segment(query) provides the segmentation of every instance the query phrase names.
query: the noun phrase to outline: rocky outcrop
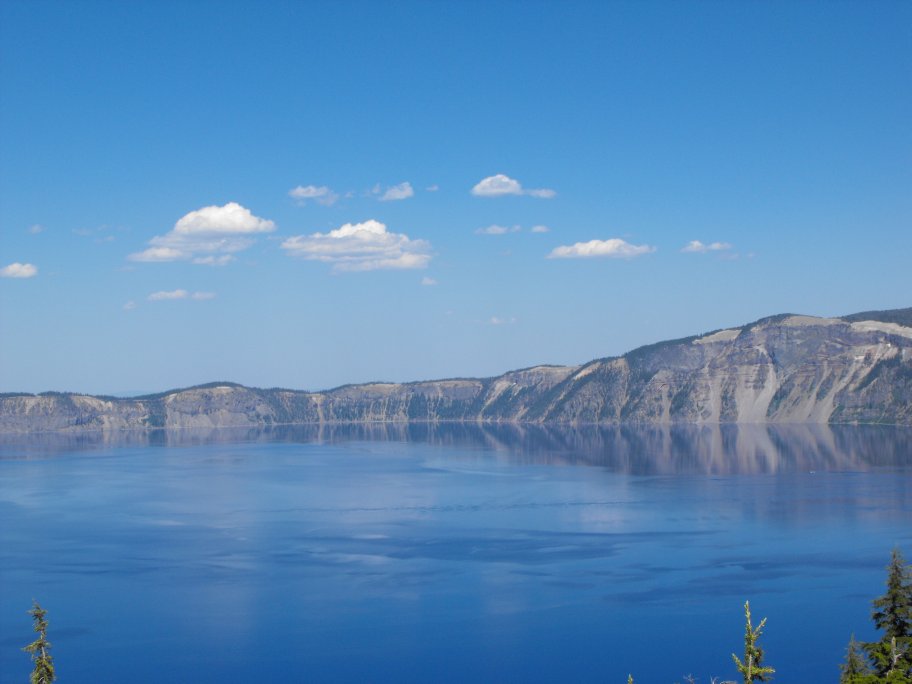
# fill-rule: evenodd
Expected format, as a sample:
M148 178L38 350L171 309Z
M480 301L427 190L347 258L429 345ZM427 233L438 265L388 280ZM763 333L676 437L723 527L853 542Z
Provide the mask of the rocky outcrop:
M389 422L499 422L597 424L648 423L884 423L912 425L912 308L831 319L792 315L775 316L745 326L643 347L621 357L600 359L578 367L542 366L514 371L495 378L353 385L322 392L248 388L231 383L218 383L131 399L50 393L40 395L10 394L0 396L0 432L22 432L96 429L248 427L287 424Z

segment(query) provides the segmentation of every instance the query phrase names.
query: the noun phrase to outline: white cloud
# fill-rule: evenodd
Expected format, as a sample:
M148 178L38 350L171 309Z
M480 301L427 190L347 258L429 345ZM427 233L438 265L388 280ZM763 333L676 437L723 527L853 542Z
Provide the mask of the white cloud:
M487 227L476 229L475 233L482 235L501 235L509 233L519 232L521 228L518 224L511 227L507 227L495 224L494 224Z
M654 247L647 245L633 245L619 238L613 238L606 240L593 240L586 242L578 242L569 246L559 246L552 250L547 258L586 258L597 257L630 258L656 251Z
M492 325L503 325L517 323L516 317L504 318L493 316L487 321Z
M9 278L30 278L35 276L38 272L37 267L29 263L24 263L14 262L0 269L0 277Z
M496 174L483 179L472 188L471 194L483 197L495 197L509 195L526 195L534 197L551 199L556 195L556 191L547 188L524 190L520 182L503 174Z
M38 234L45 231L45 227L39 224L32 224L27 230L28 233L33 234Z
M296 236L286 239L281 245L290 255L331 264L335 272L354 271L365 271L381 269L410 269L426 267L430 260L430 244L424 240L411 240L407 235L388 232L385 224L375 220L370 220L357 224L346 224L331 232Z
M426 186L426 191L429 192L435 192L439 190L439 186L437 184L433 184L427 187Z
M288 192L289 196L296 200L301 204L305 204L307 200L313 200L322 205L329 206L333 204L339 199L339 195L326 186L316 186L312 185L304 186L299 185Z
M273 222L256 217L249 210L235 202L230 202L223 206L208 206L188 213L176 223L172 232L185 235L234 235L241 234L246 235L273 231L275 227Z
M128 260L142 262L167 262L191 259L194 263L213 265L224 265L232 259L224 256L249 248L253 243L251 236L274 231L275 223L255 216L247 209L233 201L223 206L210 206L190 212L177 221L173 229L165 235L152 238L149 242L151 246L140 252L128 255Z
M546 233L550 232L550 228L544 225L536 225L531 228L531 233Z
M484 178L472 188L471 193L477 196L485 196L520 195L524 192L519 182L502 174L496 174L496 175Z
M733 245L722 242L714 242L707 245L698 240L692 240L680 250L683 252L688 253L705 253L711 251L724 251L732 249Z
M422 286L436 286L439 282L433 278L426 276L422 278L421 283Z
M159 291L151 293L147 298L150 301L159 301L183 299L187 298L188 292L182 289L178 289L171 291Z
M197 257L192 260L192 263L201 265L224 266L236 259L233 255L225 254L217 257L212 255L204 257Z
M189 298L197 301L210 300L215 298L215 293L209 292L202 292L198 291L191 294L186 290L182 289L178 289L170 291L160 291L152 293L146 298L150 301L157 301L180 300ZM124 308L128 308L126 304ZM127 303L132 305L132 302ZM129 308L133 308L131 305Z
M136 305L135 301L131 300L126 302L123 306L123 310L128 311L135 309L137 305Z
M414 194L414 190L408 181L387 188L380 198L380 201L388 201L403 200L412 197Z
M186 258L190 255L179 249L172 247L151 247L141 252L130 254L127 258L132 261L151 262L169 262ZM159 238L153 238L154 241Z

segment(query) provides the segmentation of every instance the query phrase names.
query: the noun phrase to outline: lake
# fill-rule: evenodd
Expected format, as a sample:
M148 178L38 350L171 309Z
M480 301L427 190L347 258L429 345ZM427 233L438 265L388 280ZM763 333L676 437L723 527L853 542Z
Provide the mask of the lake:
M691 672L701 682L736 678L730 655L743 649L743 602L749 599L755 618L769 617L762 643L779 683L835 681L849 635L873 639L869 601L884 591L885 568L894 545L912 557L912 430L886 427L746 426L557 429L509 426L369 426L0 437L0 682L26 682L31 662L19 648L33 638L28 610L34 597L49 611L51 639L60 682L576 682L625 683L630 672L639 684L673 684Z

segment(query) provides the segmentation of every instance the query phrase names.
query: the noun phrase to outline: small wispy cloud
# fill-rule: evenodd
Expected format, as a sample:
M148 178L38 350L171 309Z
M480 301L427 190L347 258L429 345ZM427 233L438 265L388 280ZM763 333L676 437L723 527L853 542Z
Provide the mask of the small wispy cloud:
M550 228L547 226L538 224L534 226L530 229L532 233L536 233L541 234L550 232Z
M123 310L128 311L134 310L137 306L136 302L132 300L128 300L123 306Z
M336 202L341 196L334 192L327 186L321 186L309 185L305 186L299 185L289 191L288 195L297 201L299 204L304 205L308 201L314 201L325 206L330 206Z
M656 248L648 245L633 245L620 238L614 238L605 240L593 240L586 242L578 242L572 245L555 247L547 257L551 259L562 258L593 258L602 257L627 259L654 252Z
M414 191L410 183L406 181L393 186L389 187L382 193L378 199L381 201L395 201L407 199L414 195Z
M435 286L439 283L436 279L426 276L421 279L421 286Z
M692 240L680 250L681 252L688 253L703 253L732 250L733 246L732 244L724 242L713 242L709 244L705 244L698 240Z
M190 212L177 221L172 230L164 235L151 238L148 249L128 255L129 260L139 262L168 262L186 260L205 265L225 265L233 259L226 256L246 249L252 245L254 235L275 231L275 222L257 217L244 207L234 202L230 202L222 206L209 206Z
M33 235L41 233L47 229L43 225L37 224L32 224L27 230L28 233Z
M233 255L227 254L218 256L210 255L211 256L193 258L192 263L201 265L220 266L224 266L237 259Z
M503 317L493 316L488 320L488 324L497 326L502 325L506 325L513 324L517 322L517 318L513 317Z
M183 289L178 289L170 291L159 291L149 294L147 298L150 301L160 301L184 299L187 298L189 293Z
M433 184L425 188L427 192L436 192L439 190L439 186L437 184Z
M475 234L484 235L501 235L511 233L520 232L522 228L518 225L516 225L509 227L494 224L487 227L475 229Z
M556 196L556 191L547 188L533 189L524 189L520 182L503 174L496 174L480 180L471 190L471 194L480 197L496 197L510 195L525 195L540 198L550 199Z
M199 301L208 300L215 298L215 293L209 292L195 292L191 293L184 289L176 289L169 291L159 291L151 293L147 298L150 301L162 301L191 299Z
M425 268L431 259L430 244L424 240L412 240L407 235L389 232L386 225L376 220L368 220L361 223L344 225L327 233L318 233L291 237L282 242L281 246L290 256L332 264L334 272L368 271L383 269L408 269Z

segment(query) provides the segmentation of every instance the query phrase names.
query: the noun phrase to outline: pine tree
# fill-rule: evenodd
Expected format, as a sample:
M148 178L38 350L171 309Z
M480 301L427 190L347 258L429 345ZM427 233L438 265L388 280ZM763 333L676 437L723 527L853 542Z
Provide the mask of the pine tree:
M744 659L743 663L734 653L732 657L738 670L742 675L744 684L750 684L754 681L768 682L775 670L762 665L763 651L757 644L767 618L762 619L756 628L752 626L749 602L745 602L745 609L746 622Z
M905 561L898 549L894 549L888 566L887 589L886 593L873 601L874 610L871 615L876 628L883 631L883 636L879 642L865 643L864 647L871 661L875 673L880 681L912 684L912 568Z
M895 637L899 640L912 637L912 566L907 565L899 550L894 548L891 555L891 561L888 567L887 592L873 602L874 608L872 615L875 625L880 630L884 630L886 640Z
M878 679L873 675L859 644L856 640L854 634L852 634L846 652L846 657L844 662L840 667L840 675L839 684L874 684Z
M41 608L35 600L32 609L27 612L33 617L34 631L38 634L38 638L22 649L29 652L34 663L34 668L30 678L30 684L51 684L56 678L53 663L53 659L49 652L51 644L47 639L48 622L46 618L47 611Z

